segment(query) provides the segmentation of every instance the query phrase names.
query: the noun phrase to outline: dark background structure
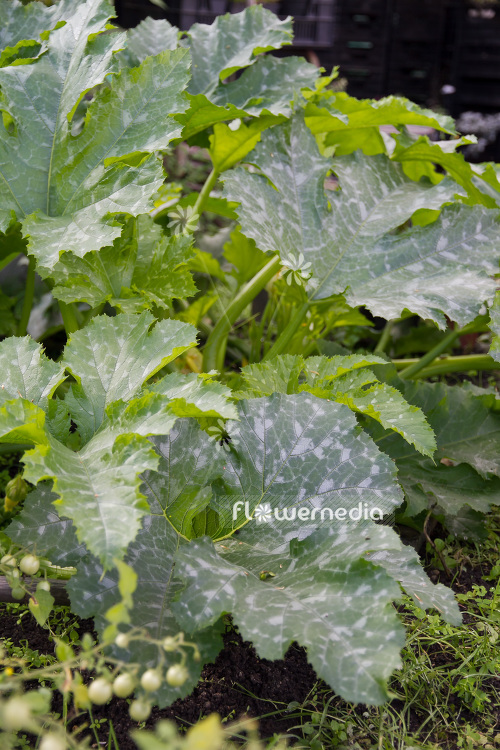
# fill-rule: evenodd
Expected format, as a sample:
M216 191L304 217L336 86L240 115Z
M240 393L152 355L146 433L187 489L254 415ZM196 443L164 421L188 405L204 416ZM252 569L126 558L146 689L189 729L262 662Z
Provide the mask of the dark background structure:
M325 69L340 65L340 75L348 79L348 92L354 96L376 98L392 94L401 94L422 105L444 107L453 117L470 110L486 113L500 113L500 3L470 2L463 0L283 0L265 5L280 16L294 15L295 21L295 39L292 54L315 54ZM240 11L245 3L226 0L169 0L166 11L148 0L116 0L119 22L126 27L134 26L146 17L165 18L182 29L188 29L194 22L211 23L218 14Z

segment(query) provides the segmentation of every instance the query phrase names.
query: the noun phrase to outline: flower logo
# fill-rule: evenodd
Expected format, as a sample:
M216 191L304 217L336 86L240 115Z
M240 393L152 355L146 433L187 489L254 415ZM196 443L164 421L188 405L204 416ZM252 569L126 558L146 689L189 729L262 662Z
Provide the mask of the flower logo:
M190 234L194 232L197 226L199 217L197 213L196 214L193 207L188 207L184 208L177 205L168 215L170 219L167 226L171 229L174 234Z
M288 270L285 270L283 276L286 280L288 285L291 285L293 281L300 286L310 279L312 274L311 267L311 262L306 262L303 253L299 253L296 258L291 252L289 255L282 260L282 265Z
M258 504L255 509L254 514L255 519L259 522L267 522L271 520L272 516L272 509L270 503Z

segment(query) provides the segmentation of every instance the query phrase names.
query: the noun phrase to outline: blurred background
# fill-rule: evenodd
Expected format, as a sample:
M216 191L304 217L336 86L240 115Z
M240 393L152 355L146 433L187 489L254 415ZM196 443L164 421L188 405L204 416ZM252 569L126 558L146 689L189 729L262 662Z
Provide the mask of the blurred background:
M500 2L453 0L277 0L263 4L281 17L293 15L295 35L293 47L283 50L280 54L300 54L330 70L337 64L348 93L359 98L377 98L393 94L403 95L421 105L444 111L459 119L459 130L477 135L479 144L468 148L467 158L474 161L500 161ZM127 28L133 27L146 17L163 18L182 29L187 29L195 22L210 23L221 13L242 11L245 1L208 0L116 0L119 24Z

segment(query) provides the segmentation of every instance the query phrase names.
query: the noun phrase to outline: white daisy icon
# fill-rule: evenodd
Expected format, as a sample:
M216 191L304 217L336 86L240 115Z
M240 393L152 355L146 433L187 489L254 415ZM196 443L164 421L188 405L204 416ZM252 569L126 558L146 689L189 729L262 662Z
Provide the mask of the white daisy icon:
M299 253L296 257L291 253L289 253L288 257L283 258L282 263L283 267L287 270L283 270L283 278L286 278L287 284L291 285L293 281L299 286L310 279L312 274L311 267L312 266L311 262L306 262L303 253Z
M255 509L254 514L255 519L259 522L267 522L271 519L272 515L272 509L270 503L258 504Z

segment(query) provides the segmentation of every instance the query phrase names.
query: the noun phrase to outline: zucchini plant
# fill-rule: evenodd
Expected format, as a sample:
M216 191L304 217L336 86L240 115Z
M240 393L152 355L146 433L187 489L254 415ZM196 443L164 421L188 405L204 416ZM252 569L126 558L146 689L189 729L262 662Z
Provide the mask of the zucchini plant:
M0 301L11 317L11 334L0 343L0 440L3 450L22 452L23 476L31 490L2 537L5 555L20 547L56 566L74 569L67 586L74 613L95 617L97 630L109 637L110 617L117 637L109 655L161 675L139 699L164 706L192 690L204 664L219 653L226 614L265 659L281 658L293 640L303 645L317 673L347 700L376 704L387 699L387 679L398 666L404 633L393 604L404 589L423 609L435 608L454 625L462 619L451 590L428 579L415 552L385 520L393 516L417 527L431 513L458 534L480 533L480 516L500 500L499 407L495 390L425 382L432 375L462 370L494 370L500 357L498 306L494 305L500 234L500 186L495 165L469 165L457 149L473 139L458 137L452 120L398 97L359 101L336 89L334 78L299 58L264 54L291 43L293 25L257 5L182 33L164 21L148 20L126 33L111 24L113 9L106 0L63 0L51 7L0 0L0 269L22 254L28 259L25 292L16 309L5 292ZM37 273L58 305L67 339L61 355L49 358L28 333ZM182 141L207 148L213 166L201 190L182 195L164 172L162 157ZM414 321L436 342L418 359L390 357L397 330ZM231 232L222 255L198 248L206 211L221 217ZM440 358L461 335L494 332L490 354ZM159 654L158 641L177 638L182 631L191 645L179 666L175 647ZM123 607L123 560L137 578L132 607ZM414 135L410 125L431 126L441 140ZM162 679L174 665L183 679ZM387 322L379 335L372 324L380 318ZM264 310L255 307L258 295L266 297ZM148 632L150 641L129 634Z

